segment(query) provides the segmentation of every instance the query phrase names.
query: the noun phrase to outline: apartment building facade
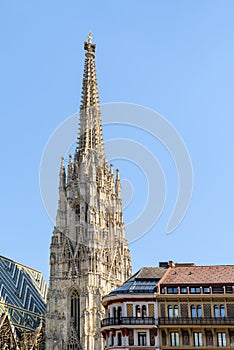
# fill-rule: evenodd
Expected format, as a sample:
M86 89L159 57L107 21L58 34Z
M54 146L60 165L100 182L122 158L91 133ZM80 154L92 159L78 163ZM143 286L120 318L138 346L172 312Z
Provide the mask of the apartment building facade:
M106 316L102 321L101 330L106 342L106 349L110 350L123 349L127 350L134 349L160 349L164 350L177 349L195 349L200 348L207 349L234 348L234 265L198 266L192 263L171 263L160 263L159 268L143 268L120 287L112 292L103 299L103 304L106 310Z

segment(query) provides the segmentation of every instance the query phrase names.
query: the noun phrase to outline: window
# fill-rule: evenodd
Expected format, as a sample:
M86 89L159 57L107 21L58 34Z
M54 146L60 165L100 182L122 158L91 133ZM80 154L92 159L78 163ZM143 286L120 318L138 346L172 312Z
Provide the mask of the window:
M200 332L195 332L193 333L194 345L196 347L200 347L200 346L202 347L203 346L202 333Z
M173 317L173 306L168 306L168 316L169 318Z
M206 346L213 346L213 336L211 331L209 330L208 329L205 333L206 339Z
M134 336L133 329L129 329L129 346L133 346L134 344Z
M170 294L178 294L178 287L168 287L167 289L167 293Z
M212 292L215 294L223 294L224 293L224 289L223 286L213 286L212 288Z
M201 292L200 287L190 287L190 293L193 294L200 294Z
M79 296L78 292L74 289L75 290L72 290L70 298L70 310L71 322L76 330L78 332L79 332L80 326L79 321L80 323L80 303Z
M106 309L106 318L110 318L110 309Z
M196 306L192 305L191 308L191 316L192 318L196 318L197 317L196 310Z
M175 332L171 332L170 335L171 346L179 346L179 333Z
M80 220L80 205L76 205L75 208L75 220L78 221Z
M122 344L122 337L121 332L118 332L117 335L117 340L118 346L121 346Z
M225 317L225 309L224 305L214 305L214 317L217 318L221 318Z
M139 305L137 305L136 308L136 317L141 317L141 309Z
M122 316L122 309L120 305L117 310L117 314L118 320L120 320Z
M146 305L144 305L141 307L140 305L136 305L136 309L135 307L136 313L136 317L141 317L143 318L147 316L147 312Z
M167 342L166 332L163 330L162 333L162 346L166 346Z
M150 346L155 346L155 330L154 329L150 329Z
M226 333L222 332L218 332L217 335L217 345L220 347L226 347Z
M203 287L203 293L205 294L209 294L210 292L210 287Z
M144 304L142 307L142 318L146 317L147 316L146 311L146 307Z
M226 286L226 293L233 293L233 289L232 286Z
M160 291L161 289L161 294L165 294L165 289L166 288L162 287L161 287Z
M168 317L170 318L174 317L178 317L178 306L176 305L169 305L168 308Z
M234 347L234 331L229 331L230 341L230 346L233 347Z
M215 305L214 308L214 316L217 318L221 317L220 316L219 310L219 306L217 305Z
M192 305L191 308L191 317L194 318L201 318L202 316L202 309L201 305Z
M113 346L114 344L114 338L113 334L111 334L110 341L110 346Z
M188 292L188 291L187 287L180 287L180 293L183 294L187 294Z
M190 345L189 336L189 332L187 331L182 331L182 335L183 343L184 346L189 346Z
M138 345L141 346L147 345L146 344L146 332L139 332L138 335Z

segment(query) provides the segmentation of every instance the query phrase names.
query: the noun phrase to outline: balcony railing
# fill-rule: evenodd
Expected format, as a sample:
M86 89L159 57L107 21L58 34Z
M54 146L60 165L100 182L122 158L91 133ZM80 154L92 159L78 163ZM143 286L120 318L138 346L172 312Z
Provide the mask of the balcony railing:
M156 319L153 317L122 317L120 318L106 318L101 321L101 327L111 326L122 325L156 325Z
M160 325L234 325L234 317L212 318L189 318L185 317L181 318L182 317L176 317L168 318L160 317L158 323Z

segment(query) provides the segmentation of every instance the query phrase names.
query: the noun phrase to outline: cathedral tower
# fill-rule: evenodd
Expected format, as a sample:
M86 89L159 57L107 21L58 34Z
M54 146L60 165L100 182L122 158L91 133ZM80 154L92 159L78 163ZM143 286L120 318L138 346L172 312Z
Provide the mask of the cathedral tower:
M59 197L56 224L53 232L50 250L50 278L46 322L46 350L77 350L103 350L103 344L100 332L100 322L103 317L103 309L101 303L102 297L121 284L131 276L131 260L125 233L122 211L121 187L118 169L114 175L112 164L108 167L104 151L102 135L101 121L95 63L95 47L89 35L88 42L84 42L85 58L82 92L80 111L80 128L78 141L74 156L69 156L67 171L62 158L59 176Z

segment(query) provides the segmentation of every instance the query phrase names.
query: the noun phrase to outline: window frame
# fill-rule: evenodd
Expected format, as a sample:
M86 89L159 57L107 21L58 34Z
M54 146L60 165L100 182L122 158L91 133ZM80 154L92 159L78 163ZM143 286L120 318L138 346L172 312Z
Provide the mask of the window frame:
M179 309L178 305L168 305L167 310L168 314L168 318L178 318L179 316Z
M72 289L70 293L70 301L69 299L70 305L70 322L72 322L74 326L79 335L80 327L80 297L79 293L77 289Z
M203 294L210 294L211 292L211 288L207 286L204 286L203 289Z
M147 336L146 332L138 332L138 346L146 346L147 344L147 340L146 336Z
M180 346L179 332L170 332L170 345L173 346Z
M233 286L227 285L229 286L225 286L225 293L230 294L234 293L233 292Z
M224 286L220 286L216 285L218 286L212 286L212 294L224 294Z
M178 294L178 287L167 287L167 294Z
M203 347L203 337L202 332L193 332L193 335L194 347Z
M122 334L123 333L119 332L117 334L117 344L118 346L122 346Z
M202 305L191 305L190 310L191 314L191 318L202 318Z
M186 287L182 286L181 288L180 286L180 294L188 294L188 287Z
M220 347L226 347L227 345L227 337L225 332L217 332L217 346Z
M214 316L216 318L225 318L226 316L226 312L225 305L223 304L216 304L213 306Z
M199 286L192 286L194 287L189 287L189 290L190 294L201 294L201 287Z

